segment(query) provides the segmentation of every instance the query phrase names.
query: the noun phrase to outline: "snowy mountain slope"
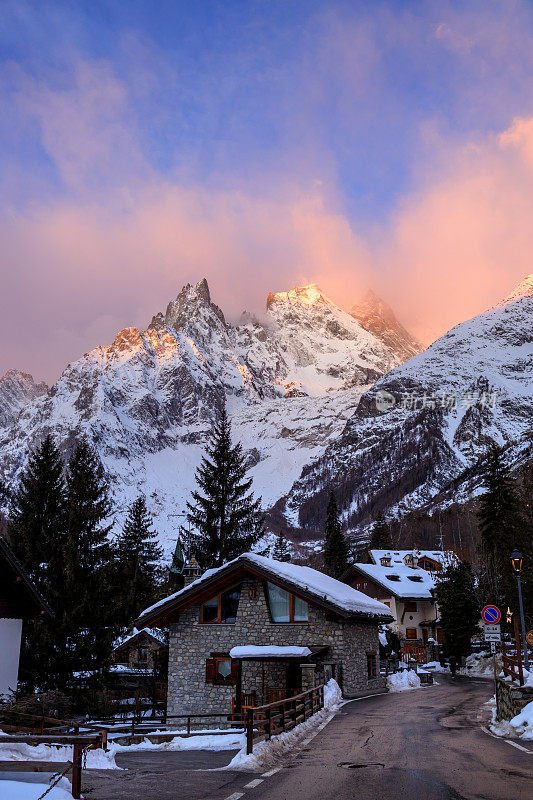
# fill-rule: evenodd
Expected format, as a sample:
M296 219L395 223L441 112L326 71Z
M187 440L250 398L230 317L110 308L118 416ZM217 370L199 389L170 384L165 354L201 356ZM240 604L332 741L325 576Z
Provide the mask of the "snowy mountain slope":
M95 446L109 479L119 516L141 490L146 494L163 541L169 542L180 522L194 482L194 476L216 409L225 401L235 424L235 439L242 439L254 480L254 492L264 495L265 504L273 503L288 490L310 458L319 457L331 439L340 433L363 391L397 360L384 344L323 296L316 286L273 297L264 324L248 319L241 326L228 325L221 310L211 300L206 280L194 286L186 285L164 313L157 314L145 331L132 327L119 331L111 345L97 347L67 367L48 393L21 409L17 423L0 430L0 466L7 481L16 481L32 447L50 432L68 458L78 438L85 436Z
M421 345L398 321L389 305L374 294L373 290L369 290L351 309L349 314L362 324L364 328L376 336L397 356L399 363L403 363L407 359L418 353L423 349Z
M382 509L400 513L432 501L454 480L469 472L492 441L505 445L510 459L532 443L533 399L533 301L530 276L499 306L456 326L427 349L385 375L366 393L341 434L314 463L307 466L289 494L285 506L286 515L305 527L315 527L321 524L329 490L336 489L346 519L352 529L366 523Z
M46 393L49 387L44 382L36 383L31 375L15 369L10 369L0 379L0 427L7 427L14 423L22 409L38 397Z

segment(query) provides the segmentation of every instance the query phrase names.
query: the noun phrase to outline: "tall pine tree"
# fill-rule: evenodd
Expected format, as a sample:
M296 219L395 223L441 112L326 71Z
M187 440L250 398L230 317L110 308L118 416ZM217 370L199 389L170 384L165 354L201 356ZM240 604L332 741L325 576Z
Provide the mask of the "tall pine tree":
M280 529L275 542L272 555L272 558L278 561L287 562L291 562L291 551L287 540L285 537L282 529Z
M445 635L447 653L458 661L471 652L471 639L478 631L480 608L475 586L475 579L470 564L462 561L459 565L448 566L442 580L438 582L435 591L435 596L438 604L441 621L441 625Z
M65 552L66 599L65 618L67 645L72 670L86 670L93 673L95 683L99 673L106 669L111 660L112 643L118 629L119 615L119 601L112 583L113 569L113 555L108 536L111 527L107 521L111 512L107 485L100 462L95 451L83 438L78 444L68 464L66 477L67 493L67 536Z
M8 531L11 547L34 583L55 613L52 621L28 621L24 624L19 676L23 690L30 691L36 688L54 688L60 684L64 685L67 668L65 664L65 639L62 635L65 598L64 548L66 543L67 509L66 489L63 477L63 464L57 448L50 436L46 437L31 455L18 487L12 495L9 516Z
M116 553L119 579L122 587L122 622L126 627L135 619L142 610L157 599L158 590L163 578L163 573L160 563L163 556L163 550L157 543L157 535L152 526L152 519L147 509L144 496L140 495L129 507L127 517L122 531L118 536L116 542Z
M521 500L517 485L513 479L505 460L502 448L492 447L487 456L483 471L483 481L485 492L480 496L477 514L479 528L481 536L480 551L481 571L480 576L480 592L484 601L500 604L504 609L508 605L513 609L518 610L516 577L513 573L510 560L511 552L517 547L526 557L531 555L531 542L527 532L527 526L521 507ZM528 576L524 575L526 586Z
M196 473L196 481L200 489L192 493L193 503L187 503L189 521L199 533L194 543L195 554L200 565L204 568L219 566L249 550L263 535L263 518L260 508L260 499L255 499L250 491L252 479L245 480L246 471L241 444L231 445L231 426L224 406L217 417L205 455Z
M372 530L369 545L369 549L388 549L392 547L392 537L390 528L383 514L381 512L376 518Z
M324 569L326 573L335 578L339 578L345 572L349 565L349 553L347 541L343 533L339 518L338 508L334 494L331 492L327 510L325 529L324 562Z

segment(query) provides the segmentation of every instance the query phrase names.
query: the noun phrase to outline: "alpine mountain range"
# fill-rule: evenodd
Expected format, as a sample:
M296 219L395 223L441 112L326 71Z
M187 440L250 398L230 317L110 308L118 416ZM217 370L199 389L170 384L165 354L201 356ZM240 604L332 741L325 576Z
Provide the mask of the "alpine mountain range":
M307 531L312 539L321 528L330 491L334 489L348 531L362 533L379 511L396 517L416 508L430 509L464 501L480 490L475 467L491 442L505 445L510 464L517 466L532 457L533 275L527 276L500 304L458 325L424 350L399 322L387 304L370 291L348 313L337 306L314 284L268 295L264 315L242 314L238 324L230 324L211 298L206 279L184 287L163 313L156 314L145 331L131 326L120 331L110 345L98 346L67 367L51 388L12 368L0 380L0 476L11 486L15 485L33 447L51 433L66 458L84 435L97 451L108 478L119 525L127 507L140 492L144 493L162 543L168 551L176 537L216 410L225 403L232 420L233 437L242 442L253 486L270 518Z

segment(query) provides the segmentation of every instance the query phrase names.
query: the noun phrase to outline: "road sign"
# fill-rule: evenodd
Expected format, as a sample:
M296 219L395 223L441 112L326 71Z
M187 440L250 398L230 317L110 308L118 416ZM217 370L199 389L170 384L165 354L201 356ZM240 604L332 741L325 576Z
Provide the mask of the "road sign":
M489 632L500 634L501 632L501 626L498 624L489 624L483 623L482 627L485 634Z
M481 612L482 618L484 622L491 625L496 624L500 622L501 614L499 608L494 605L486 605Z
M488 642L496 642L500 641L500 632L485 631L484 636L485 641Z
M496 646L495 642L491 642L491 653L494 654L496 653Z
M533 629L531 629L526 635L526 640L527 644L531 647L533 647Z

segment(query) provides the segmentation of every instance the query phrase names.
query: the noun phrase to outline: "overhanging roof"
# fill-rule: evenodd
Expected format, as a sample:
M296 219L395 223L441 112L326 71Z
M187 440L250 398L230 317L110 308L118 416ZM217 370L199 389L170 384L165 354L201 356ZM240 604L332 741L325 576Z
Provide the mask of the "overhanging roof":
M393 620L389 609L381 603L343 583L312 568L274 560L251 553L246 553L218 568L208 570L198 579L188 586L143 611L135 624L139 627L165 624L182 609L204 602L218 592L251 574L271 582L291 592L312 604L330 611L338 616L377 622Z

